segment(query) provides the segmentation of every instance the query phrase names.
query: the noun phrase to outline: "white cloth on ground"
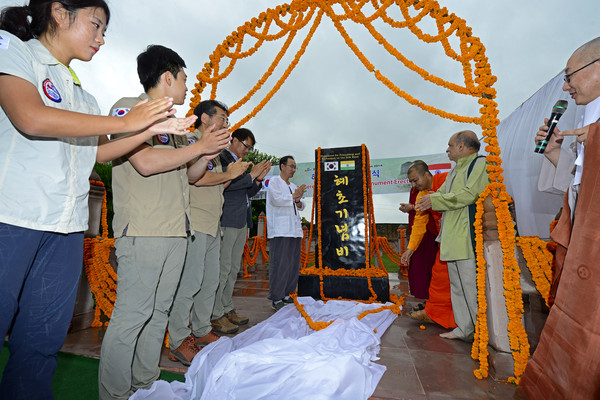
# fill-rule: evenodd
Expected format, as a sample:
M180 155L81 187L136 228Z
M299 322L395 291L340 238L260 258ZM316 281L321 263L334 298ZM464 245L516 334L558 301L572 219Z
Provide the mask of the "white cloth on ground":
M314 332L294 305L288 305L266 320L232 338L224 337L204 348L194 359L185 376L186 382L156 381L150 389L137 391L130 399L137 400L170 399L174 400L243 399L312 399L347 400L368 399L374 391L386 368L373 362L378 359L380 338L397 317L389 310L369 314L359 321L356 317L363 311L378 308L381 304L365 304L352 301L331 300L326 303L302 296L299 301L314 321L335 321L328 328Z

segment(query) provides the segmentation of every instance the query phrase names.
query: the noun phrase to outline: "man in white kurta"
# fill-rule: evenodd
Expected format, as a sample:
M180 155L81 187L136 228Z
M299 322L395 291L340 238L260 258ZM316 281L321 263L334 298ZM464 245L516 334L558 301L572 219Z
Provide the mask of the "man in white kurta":
M272 301L272 307L276 312L287 303L293 302L288 295L295 292L297 284L300 265L300 256L302 236L303 236L300 213L305 207L302 197L306 189L305 185L297 186L290 181L296 170L296 163L292 156L285 156L280 159L279 166L281 171L280 175L272 178L268 183L267 190L266 212L267 216L267 235L270 240L269 267L269 297Z

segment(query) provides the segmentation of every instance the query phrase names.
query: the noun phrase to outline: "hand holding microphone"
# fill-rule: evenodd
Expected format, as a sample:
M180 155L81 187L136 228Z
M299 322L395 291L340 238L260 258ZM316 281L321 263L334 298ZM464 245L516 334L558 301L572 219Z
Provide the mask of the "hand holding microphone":
M547 146L553 134L557 124L560 118L566 110L568 105L568 102L564 100L558 100L553 108L551 116L547 123L548 125L547 135L544 138L543 134L544 130L542 129L545 127L540 127L540 130L536 136L536 140L537 144L534 152L541 154L545 152Z

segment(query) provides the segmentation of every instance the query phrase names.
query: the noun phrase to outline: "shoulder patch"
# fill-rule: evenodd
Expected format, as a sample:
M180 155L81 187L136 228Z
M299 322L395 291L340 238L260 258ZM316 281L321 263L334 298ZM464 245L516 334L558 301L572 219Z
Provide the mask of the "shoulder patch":
M130 110L130 108L115 108L114 110L113 108L112 116L121 117L126 115Z
M157 135L157 138L160 143L165 144L169 144L170 140L170 139L169 135L165 133L166 134L161 134Z
M4 50L8 50L9 47L10 37L0 35L0 49Z
M60 94L58 90L51 81L50 79L45 79L42 84L42 86L44 93L48 98L54 102L59 103L63 100L62 99Z
M190 145L196 142L196 140L192 138L187 138L187 142L189 146Z
M214 169L214 165L212 161L209 161L207 167L208 170L211 171Z

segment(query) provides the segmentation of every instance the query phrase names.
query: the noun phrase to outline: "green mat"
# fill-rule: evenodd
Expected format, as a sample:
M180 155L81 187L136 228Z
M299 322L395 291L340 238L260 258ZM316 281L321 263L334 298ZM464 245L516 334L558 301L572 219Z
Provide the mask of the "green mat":
M98 384L97 380L99 360L97 359L60 352L58 355L58 364L53 383L53 391L54 395L57 400L70 400L91 399L98 398ZM183 375L165 371L161 371L160 379L165 380L170 382L176 380L184 382L185 380ZM1 349L0 358L0 380L9 356L9 353L6 342Z

